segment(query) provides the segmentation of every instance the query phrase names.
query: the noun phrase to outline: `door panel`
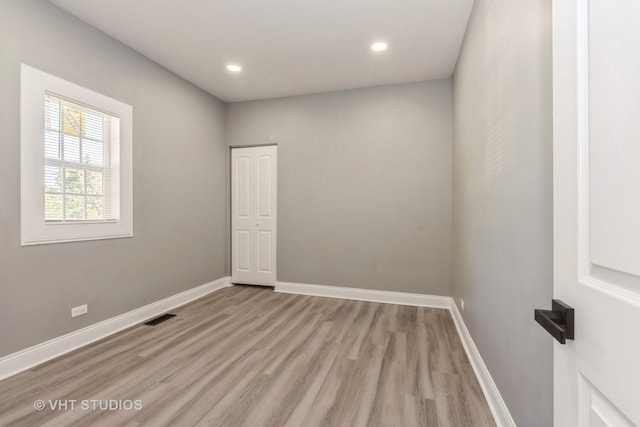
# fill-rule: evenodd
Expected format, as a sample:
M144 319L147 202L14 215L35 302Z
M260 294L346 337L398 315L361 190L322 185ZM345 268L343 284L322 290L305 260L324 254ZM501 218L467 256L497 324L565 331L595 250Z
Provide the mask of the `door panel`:
M236 205L237 209L236 214L239 217L249 217L250 215L250 160L247 156L237 157L235 161L237 186L236 193Z
M633 423L623 414L602 394L585 379L582 375L579 379L579 391L581 414L580 425L598 427L616 426L617 427L634 427Z
M236 249L237 265L237 269L241 271L250 271L250 230L237 230L236 234L237 238L235 244Z
M640 222L636 220L640 215L640 191L627 191L631 188L640 189L640 145L637 140L640 132L640 51L640 1L599 0L589 2L588 20L589 90L589 118L590 190L592 261L598 265L638 276L640 272Z
M273 189L272 176L273 160L272 156L262 155L259 159L259 179L260 179L258 187L259 191L259 205L258 214L261 219L273 217L272 206L272 197Z
M272 247L272 231L259 230L259 253L258 268L260 272L264 272L268 273L272 271L272 265L271 252L270 248Z
M266 147L232 148L232 252L232 283L274 286L276 278L276 252L277 168L277 153L275 145Z
M575 340L563 345L554 343L554 421L556 426L615 426L640 425L640 290L640 2L633 0L553 0L554 100L554 296L575 308Z

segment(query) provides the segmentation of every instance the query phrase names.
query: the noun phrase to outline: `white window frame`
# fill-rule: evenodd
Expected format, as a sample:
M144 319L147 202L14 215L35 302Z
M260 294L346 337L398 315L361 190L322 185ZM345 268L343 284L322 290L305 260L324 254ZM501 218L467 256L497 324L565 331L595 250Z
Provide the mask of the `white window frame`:
M21 242L22 246L53 243L131 237L133 232L132 150L132 106L24 64L21 67ZM120 186L119 197L119 216L116 220L94 221L58 222L45 221L44 197L45 191L45 157L44 152L45 92L50 92L82 105L106 112L120 119L119 162Z

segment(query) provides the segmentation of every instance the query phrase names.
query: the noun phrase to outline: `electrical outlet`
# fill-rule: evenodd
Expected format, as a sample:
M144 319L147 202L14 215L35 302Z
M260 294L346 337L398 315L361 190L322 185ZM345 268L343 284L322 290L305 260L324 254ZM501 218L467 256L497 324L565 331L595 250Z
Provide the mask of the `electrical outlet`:
M465 309L465 303L463 299L460 300L461 304L461 310L464 311Z
M72 318L77 317L82 315L87 314L88 310L88 306L86 304L84 305L72 308L71 311L71 316Z

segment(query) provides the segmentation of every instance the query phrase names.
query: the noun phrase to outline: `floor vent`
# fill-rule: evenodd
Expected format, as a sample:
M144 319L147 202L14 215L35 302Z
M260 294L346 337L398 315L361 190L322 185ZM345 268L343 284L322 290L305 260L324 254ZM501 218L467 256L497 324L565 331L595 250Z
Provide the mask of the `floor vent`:
M164 314L160 316L149 321L144 323L146 325L155 326L171 318L177 316L173 314Z

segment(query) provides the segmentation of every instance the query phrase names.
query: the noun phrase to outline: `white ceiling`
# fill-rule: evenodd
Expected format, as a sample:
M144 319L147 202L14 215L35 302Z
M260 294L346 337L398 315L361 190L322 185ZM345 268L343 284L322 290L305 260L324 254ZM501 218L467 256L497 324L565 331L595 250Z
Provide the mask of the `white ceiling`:
M287 96L451 77L474 0L129 0L50 0L55 4L115 38L226 102ZM383 53L371 52L370 45L376 41L387 41L390 47ZM232 74L224 68L230 62L242 65L242 73Z

